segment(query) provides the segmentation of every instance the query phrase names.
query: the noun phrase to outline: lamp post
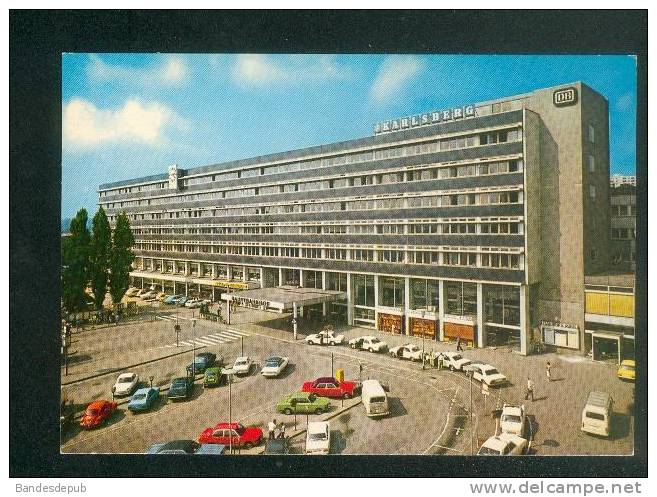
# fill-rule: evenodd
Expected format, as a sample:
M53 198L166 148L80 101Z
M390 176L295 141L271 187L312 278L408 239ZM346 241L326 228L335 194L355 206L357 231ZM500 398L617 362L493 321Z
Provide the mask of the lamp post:
M422 370L426 369L425 368L425 339L424 324L425 310L421 310L421 318L423 322L422 327Z
M470 427L470 435L471 455L475 454L474 453L474 448L473 435L474 433L472 419L472 381L474 370L469 366L464 368L469 379L470 387L470 407L469 411Z
M232 432L232 375L234 374L234 370L231 368L226 369L222 369L222 374L225 374L227 376L229 387L229 423L230 429ZM233 453L232 440L232 434L229 438L229 453L231 454Z
M193 351L192 372L192 376L195 376L196 372L195 367L195 328L196 320L192 318L192 339Z

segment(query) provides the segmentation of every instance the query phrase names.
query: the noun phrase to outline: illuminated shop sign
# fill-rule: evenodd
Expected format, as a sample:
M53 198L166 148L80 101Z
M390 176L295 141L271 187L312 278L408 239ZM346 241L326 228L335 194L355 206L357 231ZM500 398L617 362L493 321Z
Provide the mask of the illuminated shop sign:
M379 134L397 131L424 126L468 118L475 117L476 113L474 104L469 104L462 107L458 107L436 111L386 121L376 124L374 134Z

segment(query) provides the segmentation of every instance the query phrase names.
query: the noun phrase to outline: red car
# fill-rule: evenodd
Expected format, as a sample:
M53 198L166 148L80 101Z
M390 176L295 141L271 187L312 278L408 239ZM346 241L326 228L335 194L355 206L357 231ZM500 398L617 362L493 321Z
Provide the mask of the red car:
M83 429L92 429L102 424L111 414L117 406L117 403L106 400L98 400L89 404L81 419L80 424Z
M355 382L347 381L339 382L338 380L332 377L323 377L311 382L305 382L302 387L301 391L314 393L319 396L333 398L342 398L347 399L353 397L356 386Z
M198 440L200 444L223 444L228 447L231 443L232 438L232 446L237 447L241 447L249 449L260 444L263 438L263 432L260 428L252 427L245 427L238 423L218 423L214 428L206 428L201 434Z

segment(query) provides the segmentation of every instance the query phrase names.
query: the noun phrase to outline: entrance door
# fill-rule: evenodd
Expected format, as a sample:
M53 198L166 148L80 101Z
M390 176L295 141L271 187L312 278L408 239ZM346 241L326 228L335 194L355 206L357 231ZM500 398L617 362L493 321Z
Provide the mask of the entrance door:
M592 359L596 361L616 363L619 363L620 351L620 338L595 335L592 336Z

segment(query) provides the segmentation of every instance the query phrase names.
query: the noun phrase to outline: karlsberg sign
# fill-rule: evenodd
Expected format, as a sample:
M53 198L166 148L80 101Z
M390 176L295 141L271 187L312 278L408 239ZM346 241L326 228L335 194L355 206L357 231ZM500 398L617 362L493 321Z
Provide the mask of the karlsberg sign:
M422 126L435 124L467 118L475 117L475 108L474 104L464 106L424 113L412 116L404 117L375 124L374 135L385 133L398 131Z

